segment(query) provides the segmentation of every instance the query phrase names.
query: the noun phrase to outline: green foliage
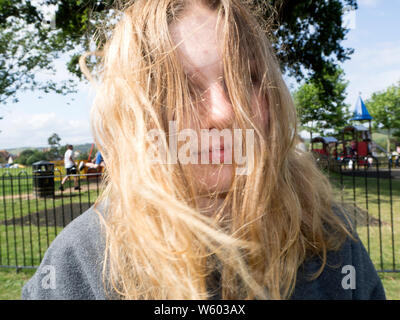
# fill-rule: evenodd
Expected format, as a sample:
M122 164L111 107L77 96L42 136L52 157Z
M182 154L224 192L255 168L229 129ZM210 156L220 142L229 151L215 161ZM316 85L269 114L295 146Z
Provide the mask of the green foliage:
M397 85L393 85L389 87L385 90L380 92L376 92L372 94L371 98L366 101L366 105L370 113L373 117L374 128L378 129L393 130L400 130L400 81Z
M67 149L67 145L63 145L65 146L61 146L59 149L59 153L60 155L64 155Z
M27 165L27 159L34 154L34 150L29 149L21 152L19 156L15 159L15 162L20 164Z
M14 162L25 165L31 165L35 162L43 160L51 161L56 160L59 158L60 150L64 148L63 147L59 149L57 148L51 148L50 150L42 151L36 149L32 149L24 150L24 151L20 153L19 157L16 158Z
M336 71L337 63L347 60L354 50L342 47L340 43L344 39L349 30L343 27L343 16L345 9L357 10L357 5L356 0L320 0L316 1L306 0L297 1L279 0L270 0L270 2L277 10L277 14L275 23L278 27L275 33L274 47L282 64L282 68L299 81L303 80L307 76L321 83L325 90L326 94L334 96L333 87L324 75L328 74L333 75ZM262 5L266 0L255 1Z
M48 144L52 147L56 147L60 145L61 138L59 137L57 133L55 133L51 135L48 139Z
M41 152L38 151L28 157L25 164L27 165L31 165L36 162L43 160L48 160L44 158L44 154Z
M393 85L389 87L383 91L373 93L370 99L368 99L365 103L370 113L373 118L373 125L374 129L379 130L386 130L387 136L387 148L389 152L390 146L391 135L393 134L396 138L400 138L400 81L397 85Z
M337 132L346 124L350 116L348 110L348 105L344 102L346 98L346 90L348 82L344 80L344 73L342 69L337 68L334 75L325 74L324 81L330 82L333 88L333 96L327 98L325 89L323 83L317 80L311 80L302 85L293 95L301 127L311 133L317 133L322 136L327 129L333 129Z
M30 165L35 162L42 160L48 160L44 158L43 152L42 152L38 150L27 149L29 150L24 150L15 160L15 162L21 164L26 165Z
M45 27L42 23L43 19L37 10L33 7L29 1L16 1L0 0L0 104L8 102L10 99L14 102L18 102L17 92L34 89L44 92L48 92L52 91L62 94L66 94L75 91L75 84L71 79L60 82L49 80L40 80L38 76L38 71L43 70L51 74L55 73L53 62L64 49L63 41L56 33Z
M88 152L82 152L84 153L80 153L77 159L78 160L87 160L89 155L88 156Z
M60 157L60 153L59 150L61 138L59 137L57 133L53 133L48 139L48 143L51 147L51 149L47 152L46 153L46 157L50 160L56 160Z
M56 30L42 26L46 19L41 11L29 1L17 0L0 0L0 52L4 52L4 56L0 56L0 73L4 79L0 85L0 102L4 102L11 97L19 90L39 88L45 91L55 91L63 94L73 91L72 84L67 82L60 86L50 82L39 84L34 75L37 69L53 70L51 63L60 53L68 52L71 58L67 69L81 79L82 75L78 66L78 56L89 49L91 36L97 31L98 27L109 27L113 22L114 12L118 12L126 1L101 0L42 0L38 2L43 7L54 5L58 6L55 18ZM312 79L323 87L327 101L333 100L335 96L334 88L326 78L325 74L334 75L337 63L347 60L353 51L340 46L348 31L341 23L345 8L357 9L356 0L300 0L296 1L282 0L255 0L247 1L258 13L268 35L271 39L280 61L282 69L299 81L305 79ZM97 33L97 46L101 48L107 36L103 33ZM14 52L31 52L28 56L22 55L13 56ZM13 69L5 62L14 58ZM18 31L21 35L18 41L13 38ZM25 25L15 24L10 21L23 21Z

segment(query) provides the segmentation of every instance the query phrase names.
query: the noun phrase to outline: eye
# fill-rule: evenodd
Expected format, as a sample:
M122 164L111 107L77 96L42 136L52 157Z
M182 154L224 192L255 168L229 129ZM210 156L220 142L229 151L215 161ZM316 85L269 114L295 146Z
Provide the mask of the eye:
M200 90L195 85L191 84L189 84L189 91L191 98L194 103L200 102L202 99L202 95Z
M221 85L226 95L230 95L229 94L226 82L225 77L222 77L221 81Z
M254 84L259 84L260 80L260 78L258 72L257 72L254 70L252 70L250 75L251 79L251 82Z
M188 84L187 82L188 86L189 92L192 102L193 103L197 104L202 102L203 100L204 91L199 84L195 81L194 81L193 77L189 77L187 78Z

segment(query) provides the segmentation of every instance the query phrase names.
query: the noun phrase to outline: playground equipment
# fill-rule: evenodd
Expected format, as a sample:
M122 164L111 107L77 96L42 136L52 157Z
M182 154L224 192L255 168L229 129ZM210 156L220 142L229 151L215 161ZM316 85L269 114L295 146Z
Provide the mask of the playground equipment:
M369 129L361 125L349 125L344 128L341 132L342 137L341 141L342 145L341 159L349 161L350 159L355 162L359 165L364 165L368 164L367 157L372 156L371 151L371 147L370 145L372 141L371 136Z
M339 159L343 162L351 164L351 168L354 165L358 166L365 165L370 165L369 159L370 161L373 156L371 151L372 143L371 123L372 117L369 113L360 95L359 96L353 110L353 117L349 120L363 122L368 120L369 128L367 128L362 125L349 125L342 129L340 133L341 137L342 150L341 150Z
M83 170L84 174L86 174L88 179L95 179L97 180L100 174L101 176L102 172L103 174L104 168L103 166L99 166L96 168L89 168L85 166ZM90 150L88 158L88 160L83 161L84 163L91 162L92 162L91 159L92 153L94 149L94 143L93 143ZM93 161L96 157L94 155Z
M312 139L311 144L311 148L312 152L315 152L328 157L333 156L335 159L337 155L337 147L338 141L336 138L332 137L316 137ZM319 148L314 146L319 146Z
M372 142L371 127L371 123L372 117L369 113L360 95L353 110L353 117L349 120L354 121L369 121L369 128L365 127L362 125L349 125L345 127L334 137L317 137L311 140L311 149L317 161L322 168L337 164L346 164L350 169L364 165L370 165L374 157L372 153L372 149L376 149L376 144Z
M311 140L311 151L315 158L319 166L323 169L327 169L331 163L335 162L337 158L337 150L338 140L333 137L316 137Z

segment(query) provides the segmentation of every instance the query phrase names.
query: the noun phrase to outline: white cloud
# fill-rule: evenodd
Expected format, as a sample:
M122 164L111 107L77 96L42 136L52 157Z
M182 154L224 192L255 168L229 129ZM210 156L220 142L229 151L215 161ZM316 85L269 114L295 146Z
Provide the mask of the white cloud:
M29 146L33 147L46 146L48 137L56 132L61 138L61 144L71 143L76 144L89 142L93 139L90 131L89 121L85 118L74 120L69 120L59 116L54 112L34 114L30 114L17 109L9 113L0 123L0 149Z
M352 57L352 61L357 61L362 64L362 67L368 69L378 68L382 69L387 67L400 66L400 41L395 42L386 42L376 43L373 47L371 46L357 50Z
M33 130L41 130L47 127L51 124L53 124L56 120L56 115L53 111L52 113L44 114L36 114L31 117L32 118L26 119L26 124L24 122L24 125L26 125L30 128ZM13 121L18 127L18 120L21 121L20 119L15 119L14 117Z
M40 81L46 81L51 80L59 83L66 80L71 79L75 78L74 77L68 70L66 65L70 57L66 56L62 56L64 57L57 59L54 61L55 73L53 74L52 72L43 70L39 70L36 74L37 79Z
M364 99L368 99L372 94L374 92L383 90L392 85L400 81L400 41L396 42L385 42L377 43L372 46L357 49L351 58L351 60L345 63L346 78L350 81L348 92L349 93L347 101L353 106L360 91Z
M358 0L357 3L360 6L362 6L374 8L382 1L380 0Z

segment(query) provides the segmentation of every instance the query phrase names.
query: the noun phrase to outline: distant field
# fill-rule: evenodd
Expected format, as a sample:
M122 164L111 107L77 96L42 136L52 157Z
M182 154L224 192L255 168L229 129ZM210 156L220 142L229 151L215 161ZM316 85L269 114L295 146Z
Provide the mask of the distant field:
M30 149L35 150L39 150L43 149L48 148L48 146L45 146L41 147L28 147L12 148L8 148L5 150L12 154L16 155L25 150L29 150ZM91 143L88 143L84 144L74 145L74 150L76 150L82 152L89 152L92 145Z

